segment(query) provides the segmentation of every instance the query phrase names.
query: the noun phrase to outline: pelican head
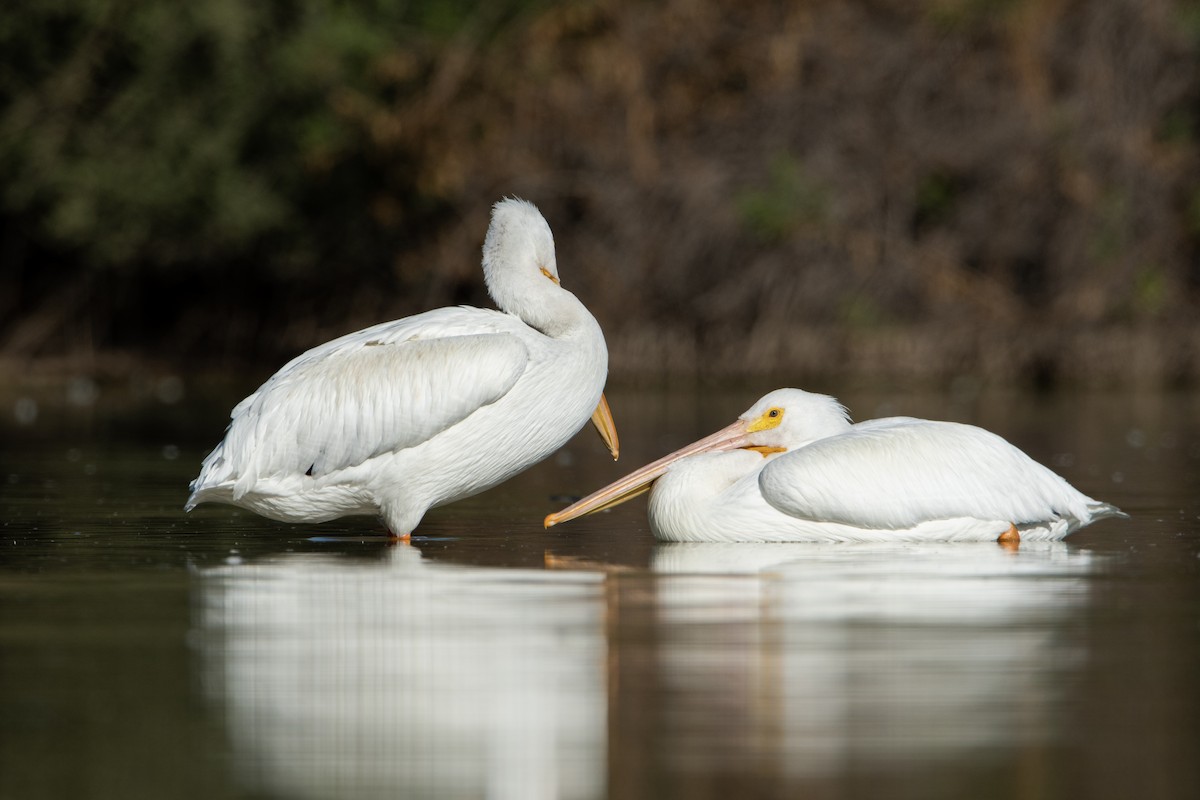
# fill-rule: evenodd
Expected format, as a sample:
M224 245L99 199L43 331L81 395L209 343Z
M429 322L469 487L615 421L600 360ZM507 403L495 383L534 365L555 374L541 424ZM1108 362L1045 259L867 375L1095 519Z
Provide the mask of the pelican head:
M490 289L496 280L498 271L505 271L513 264L534 266L555 283L559 282L553 236L548 223L534 204L518 198L507 198L494 203L491 221L484 241L482 262L486 281Z
M781 453L848 428L850 424L847 411L833 397L786 388L773 391L761 398L733 423L713 434L665 456L584 498L559 512L548 515L543 522L547 528L574 518L618 505L649 490L654 482L682 459L704 453L725 452L739 449L755 451L766 457Z
M519 317L530 326L550 337L566 336L582 328L598 328L595 321L576 297L561 286L556 259L554 239L548 223L535 205L519 198L507 198L495 203L482 250L482 262L487 290L499 309ZM616 461L619 453L619 440L606 397L601 393L592 421Z
M766 394L738 418L738 423L744 424L750 448L760 451L781 452L800 447L810 442L845 430L850 424L848 411L833 397L792 388L781 388Z
M508 198L495 203L482 251L482 262L486 286L492 299L501 310L514 314L544 333L554 336L583 319L587 311L572 294L562 289L558 272L553 235L548 224L536 206L522 199Z

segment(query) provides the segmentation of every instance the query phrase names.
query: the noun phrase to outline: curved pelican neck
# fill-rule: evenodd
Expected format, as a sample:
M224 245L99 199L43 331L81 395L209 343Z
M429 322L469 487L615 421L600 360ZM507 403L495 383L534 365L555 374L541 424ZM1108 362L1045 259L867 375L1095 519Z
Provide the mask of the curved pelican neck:
M584 305L570 292L565 290L539 274L537 281L521 281L525 288L523 292L496 290L490 283L488 288L499 310L518 317L528 325L547 336L558 339L568 337L581 330L599 329L598 324Z
M532 204L513 198L496 203L482 250L482 262L486 286L490 295L500 310L518 317L532 327L548 336L560 338L581 327L590 327L596 324L591 315L579 300L559 285L553 236L544 218Z

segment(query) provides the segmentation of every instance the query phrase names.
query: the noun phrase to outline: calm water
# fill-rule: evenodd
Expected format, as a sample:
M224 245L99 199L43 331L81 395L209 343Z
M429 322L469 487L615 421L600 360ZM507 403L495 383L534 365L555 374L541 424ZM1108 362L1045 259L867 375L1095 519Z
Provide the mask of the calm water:
M389 546L371 519L288 527L220 506L182 514L187 485L235 397L194 398L174 384L134 404L85 393L64 404L12 397L0 411L0 798L717 797L1176 798L1200 795L1200 394L1039 396L958 391L924 396L842 392L857 418L898 413L971 421L999 431L1090 494L1122 506L1133 519L1106 521L1051 547L766 545L656 546L649 535L643 500L544 532L539 519L569 499L730 420L771 385L724 392L618 393L611 396L624 447L621 465L611 464L594 434L585 431L563 454L489 493L432 513L411 546Z

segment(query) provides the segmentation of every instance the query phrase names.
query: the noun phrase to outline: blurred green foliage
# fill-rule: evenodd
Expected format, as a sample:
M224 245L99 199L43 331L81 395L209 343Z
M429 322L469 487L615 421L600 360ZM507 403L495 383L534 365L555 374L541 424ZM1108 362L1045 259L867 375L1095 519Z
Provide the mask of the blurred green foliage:
M73 251L93 266L197 267L254 253L260 264L286 274L316 267L354 235L376 253L390 226L364 223L368 209L345 204L388 189L391 173L371 163L371 143L351 112L357 99L383 105L398 82L380 69L386 55L432 47L464 26L480 3L447 0L353 2L285 0L251 3L234 0L123 2L116 0L51 0L32 4L8 4L0 14L0 194L3 210L34 222L33 238Z
M769 165L764 187L743 189L734 199L742 224L759 239L766 242L779 242L803 226L819 224L829 215L831 203L829 188L809 173L802 161L787 153L774 155Z
M930 20L941 29L949 32L963 30L969 31L977 29L1005 16L1019 6L1022 0L928 0L920 5Z
M0 7L0 359L150 351L166 358L279 360L336 333L440 305L487 302L477 266L489 205L504 195L537 201L551 224L572 285L606 327L614 369L653 371L679 353L702 353L706 370L738 369L727 332L752 330L761 340L822 342L786 350L796 364L846 363L839 334L898 348L899 329L926 327L933 344L862 365L908 371L955 370L965 361L955 343L1012 338L1016 356L977 361L1012 376L1060 358L1064 371L1084 362L1069 349L1117 324L1194 325L1200 300L1200 4L1195 0L1046 3L1028 0L744 4L734 0L497 0L196 0L46 0ZM1164 373L1200 359L1178 353L1161 361ZM661 353L635 342L663 341Z
M1138 315L1152 317L1157 316L1164 307L1167 297L1168 287L1166 279L1161 268L1153 265L1145 265L1136 273L1133 296L1134 310Z
M1129 228L1130 206L1129 198L1118 188L1110 188L1102 197L1097 210L1097 228L1090 243L1090 253L1092 258L1099 262L1112 261L1126 254L1128 247L1127 241Z
M851 329L858 331L877 328L885 325L890 321L887 314L869 297L860 293L848 295L842 298L838 306L838 312L840 321Z
M1200 242L1200 184L1193 189L1189 199L1186 216L1186 223L1188 232Z
M913 223L914 227L919 229L940 223L948 219L952 213L961 190L961 183L956 177L941 171L937 171L922 177L917 185Z

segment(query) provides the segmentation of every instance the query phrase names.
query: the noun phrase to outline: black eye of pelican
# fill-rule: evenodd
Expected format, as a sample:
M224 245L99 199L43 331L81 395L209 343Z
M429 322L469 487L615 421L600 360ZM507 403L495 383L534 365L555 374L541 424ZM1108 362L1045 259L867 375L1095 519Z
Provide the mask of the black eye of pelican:
M780 409L774 408L768 412L768 417L775 418L779 417L781 413Z

